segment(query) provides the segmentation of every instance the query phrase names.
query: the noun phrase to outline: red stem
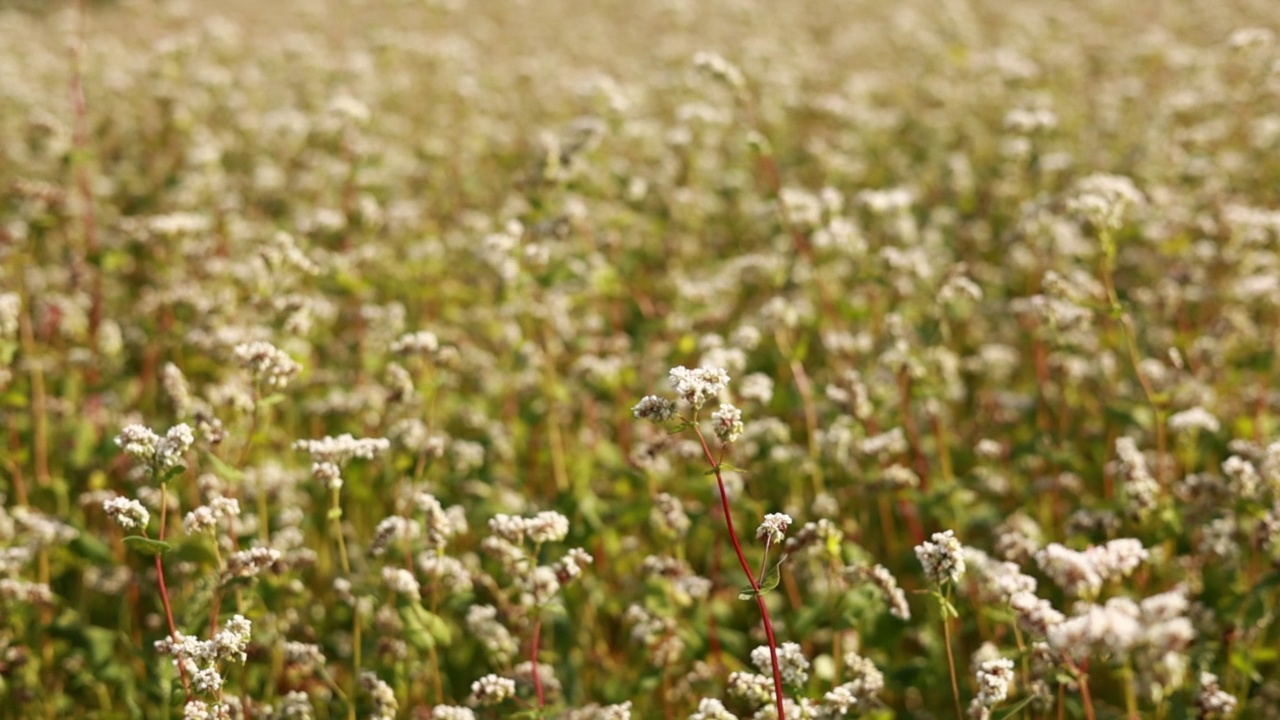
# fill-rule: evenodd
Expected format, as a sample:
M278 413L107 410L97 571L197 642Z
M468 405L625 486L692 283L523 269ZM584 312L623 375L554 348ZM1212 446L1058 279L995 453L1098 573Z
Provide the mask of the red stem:
M720 468L720 464L715 459L700 429L695 423L694 429L701 443L706 458L712 467L717 481L722 507L729 535L739 562L754 592L761 615L770 652L775 692L775 699L779 720L786 720L781 672L777 654L777 644L768 610L756 579L745 556L735 530L729 505L727 492Z
M176 644L178 638L165 579L161 556L157 553L154 557L160 594L165 612L170 634L170 640ZM167 509L167 484L162 484L161 510L158 539L163 542L165 536ZM175 654L180 675L189 701L190 693L189 683L182 659Z

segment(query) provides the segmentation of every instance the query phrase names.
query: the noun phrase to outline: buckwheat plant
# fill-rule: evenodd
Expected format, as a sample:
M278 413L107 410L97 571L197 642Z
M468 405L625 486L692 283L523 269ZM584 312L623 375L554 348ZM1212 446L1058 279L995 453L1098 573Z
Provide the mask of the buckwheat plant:
M390 442L384 438L355 438L348 433L335 437L327 436L319 440L300 440L293 442L294 449L305 451L312 457L312 478L320 482L330 495L330 504L326 516L336 537L342 571L348 582L352 575L352 566L347 547L341 500L341 491L343 486L342 467L353 458L372 459L389 450ZM356 710L354 701L357 680L363 687L367 674L353 674L361 673L362 650L361 646L362 628L360 607L357 599L352 616L353 676L349 687L348 716L354 719ZM265 495L265 491L260 491L260 497Z
M244 0L0 0L0 719L229 717L251 719L727 718L1016 716L1019 720L1270 716L1280 704L1280 356L1280 46L1274 1L1137 3L1024 0L537 2ZM213 643L239 616L252 624L244 655L177 663L155 643ZM636 404L647 377L668 388Z
M564 612L557 598L563 589L578 580L594 560L583 548L571 548L555 563L542 564L542 553L546 545L563 541L569 533L569 520L558 512L544 511L529 517L522 517L500 514L490 519L488 526L492 534L483 540L480 548L496 561L511 585L495 597L508 612L508 621L520 629L529 628L529 661L522 664L527 672L521 673L518 665L507 678L491 674L476 681L472 688L472 703L486 706L497 705L508 699L515 699L531 708L541 718L547 711L547 683L553 680L551 667L539 662L544 615L549 611ZM533 696L532 703L516 695L518 676L528 674ZM491 580L490 587L497 587Z
M179 424L169 429L162 438L144 425L134 424L125 427L115 441L125 454L139 462L144 471L146 481L160 485L160 514L157 534L154 539L148 535L149 512L136 500L118 497L108 499L103 502L103 509L124 530L138 530L140 534L127 536L124 540L126 544L140 552L153 555L159 593L163 604L170 642L180 643L165 577L162 555L172 547L166 541L169 482L186 471L186 467L180 464L195 440L191 430L186 424ZM188 665L175 658L190 703L192 688ZM220 690L220 681L216 690Z
M714 453L702 429L699 414L707 402L718 398L726 391L730 378L728 372L722 368L689 368L678 366L670 370L669 381L676 395L688 409L683 412L675 402L659 396L648 395L633 407L634 417L660 424L676 421L673 433L691 429L698 441L703 455L715 477L728 536L749 586L739 595L743 599L754 599L758 606L767 640L767 649L772 672L774 704L779 720L785 720L784 678L778 654L778 647L764 595L778 585L785 555L766 573L769 549L774 542L781 541L792 520L790 516L779 513L767 514L757 532L757 538L764 540L765 546L759 574L754 573L746 557L735 528L723 473L726 468L725 457L728 447L741 436L743 429L740 410L728 403L722 403L711 415L711 428L720 445Z
M915 547L915 553L923 568L926 579L932 587L932 592L938 604L942 618L944 633L944 642L951 679L952 693L958 720L963 717L951 637L951 622L961 616L953 603L953 587L964 575L966 568L962 545L951 530L934 533L931 539Z

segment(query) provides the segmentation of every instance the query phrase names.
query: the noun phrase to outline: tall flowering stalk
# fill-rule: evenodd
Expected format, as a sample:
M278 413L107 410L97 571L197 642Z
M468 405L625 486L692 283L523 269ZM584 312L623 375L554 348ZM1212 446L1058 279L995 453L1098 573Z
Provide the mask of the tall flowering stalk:
M679 366L670 370L669 378L674 391L693 411L687 416L681 415L675 402L658 396L645 396L633 409L633 416L660 424L674 420L679 421L675 431L690 429L695 433L716 480L728 534L736 555L751 588L740 595L743 599L754 597L760 612L766 636L773 677L775 700L778 720L785 720L783 676L778 656L778 646L764 595L776 585L781 567L781 559L766 580L763 563L758 578L745 555L734 525L725 482L722 474L727 446L739 439L744 429L740 409L723 402L711 417L713 431L720 444L718 452L713 451L699 423L699 413L708 400L718 397L726 388L730 379L727 371L721 368L706 368L690 369ZM766 562L769 547L783 536L792 518L781 514L769 514L756 535L766 541Z
M951 622L960 616L952 602L953 587L965 573L966 567L962 545L950 529L944 532L934 533L930 540L915 547L915 553L922 565L926 578L934 589L933 593L939 604L943 623L944 641L948 662L953 699L957 718L963 720L964 716L961 703L951 637Z
M167 488L168 482L186 470L181 461L194 442L194 435L187 424L179 424L169 429L163 438L141 424L125 426L115 441L127 455L143 463L150 479L160 484L160 517L157 539L148 537L149 512L138 501L121 497L107 499L103 505L105 512L125 530L137 529L142 534L126 537L126 544L142 552L153 555L160 595L169 631L169 641L176 643L181 638L175 623L165 577L162 555L171 547L165 542L168 503ZM184 663L178 665L184 688L190 700L190 684Z
M341 473L344 465L353 458L372 459L390 449L390 442L384 438L355 438L348 433L336 437L327 436L318 440L299 440L294 442L294 448L309 453L312 459L312 476L330 491L331 504L327 516L333 527L337 542L341 567L345 578L350 579L352 574L342 523L341 491L344 481ZM349 693L353 699L356 695L356 685L361 677L361 627L359 602L353 604L353 665L352 681ZM356 711L353 701L348 707L349 719L354 720Z

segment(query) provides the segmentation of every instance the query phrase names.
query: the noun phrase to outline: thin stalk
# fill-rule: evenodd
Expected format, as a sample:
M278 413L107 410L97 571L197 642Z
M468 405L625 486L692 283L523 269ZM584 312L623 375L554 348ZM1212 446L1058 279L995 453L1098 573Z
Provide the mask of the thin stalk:
M545 705L544 691L540 675L538 664L538 654L540 641L541 619L537 617L534 624L532 636L531 661L531 669L537 702L537 707L541 710Z
M353 657L352 674L349 693L351 700L348 704L348 720L356 720L356 705L354 699L357 695L359 679L359 670L361 662L361 631L359 601L353 604ZM340 505L340 489L336 488L331 491L332 503L329 515L332 520L338 543L340 563L344 574L349 579L351 575L350 564L342 526L342 513Z
M430 645L430 659L432 667L432 686L435 697L435 703L439 704L445 702L442 683L439 659L435 642ZM438 590L439 580L432 583L430 602L430 610L434 615L438 610Z
M818 421L812 386L802 362L796 355L792 344L784 331L780 328L775 334L775 341L781 354L788 359L789 367L802 403L806 427L807 443L811 469L810 474L815 495L824 492L824 480L818 442Z
M777 653L777 643L768 609L756 579L742 549L732 520L727 491L723 478L720 464L716 459L696 422L691 424L701 444L705 457L711 466L716 478L723 511L730 539L741 567L753 590L762 619L769 648L774 682L776 708L779 720L786 720L782 678Z
M943 608L943 618L944 640L948 663L953 699L956 713L958 720L964 720L964 715L961 703L957 674L952 646L951 619L949 611L950 601L948 597ZM948 587L948 596L950 591Z
M1019 651L1021 675L1022 675L1022 688L1031 688L1030 670L1027 649L1018 623L1016 620L1012 623L1012 627L1017 647Z
M1078 666L1070 657L1063 657L1067 667L1073 671L1078 680L1087 720L1096 720L1091 693L1089 688L1087 671Z
M564 440L558 402L554 401L555 393L549 392L545 396L551 399L547 414L549 448L551 453L553 475L555 479L557 492L566 492L569 488L569 481ZM551 329L548 324L542 324L542 331L544 352L548 355L545 363L547 388L555 388L559 386L553 350Z
M176 645L178 641L178 635L167 588L161 555L157 553L154 558L160 594L162 601L170 634L170 640ZM158 540L163 542L166 530L167 508L167 483L161 483L160 515ZM189 701L190 697L189 683L183 662L177 662L184 689Z
M1113 275L1116 252L1115 242L1108 230L1102 230L1101 237L1104 251L1102 261L1102 279L1110 312L1120 326L1125 342L1127 353L1145 397L1153 411L1157 445L1156 479L1162 489L1166 487L1165 459L1167 447L1165 421L1162 408L1151 383L1141 368L1141 362L1131 318L1121 305L1114 282Z
M37 356L37 345L31 318L29 314L32 303L30 293L26 291L25 273L19 271L18 275L23 291L24 312L19 312L19 330L21 347L30 378L31 392L32 438L32 453L36 483L42 487L48 486L50 481L49 464L48 422L47 398L42 359ZM27 500L24 484L19 495L20 504L25 505Z
M1123 678L1126 713L1128 720L1139 720L1139 715L1137 709L1137 698L1136 689L1134 683L1134 672L1130 660L1126 659L1122 674Z

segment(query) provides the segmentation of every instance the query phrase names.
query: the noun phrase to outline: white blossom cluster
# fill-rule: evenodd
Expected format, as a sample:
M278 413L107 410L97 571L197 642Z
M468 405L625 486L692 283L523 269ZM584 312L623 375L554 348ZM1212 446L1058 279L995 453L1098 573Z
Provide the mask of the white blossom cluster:
M329 436L316 440L296 440L292 447L309 453L315 462L328 462L340 465L354 458L371 459L390 450L390 442L384 438L355 438L349 434L343 434L336 437Z
M569 530L569 522L566 517L556 511L542 511L531 517L522 517L500 514L489 520L489 529L498 536L510 542L518 543L528 539L537 544L562 541L567 535Z
M1124 538L1113 540L1102 546L1093 546L1083 551L1076 551L1054 542L1038 552L1035 557L1037 564L1044 573L1070 595L1088 598L1096 597L1106 582L1126 577L1148 558L1149 554L1138 539Z
M783 642L777 648L778 662L783 681L787 685L794 687L801 687L808 681L810 665L799 644L792 642ZM756 647L751 653L751 662L762 675L772 675L772 662L770 649L767 645Z
M262 341L255 341L234 346L233 354L237 362L251 373L255 380L268 387L283 388L302 371L302 366L291 358L288 354L268 342Z
M712 367L691 369L678 365L670 370L669 379L676 395L695 409L699 409L709 400L717 397L727 388L730 378L726 370Z
M966 568L963 547L952 530L932 534L931 539L915 547L915 553L923 567L926 578L934 585L941 585L947 582L958 582L965 572Z
M1126 214L1129 209L1144 202L1144 198L1131 179L1127 177L1103 173L1097 173L1088 176L1077 182L1074 194L1068 202L1068 209L1100 229L1114 230L1122 226Z
M125 426L114 442L123 449L126 454L142 462L159 474L178 466L195 439L190 427L183 422L167 430L163 438L145 426L138 424Z
M787 530L793 522L792 518L784 513L767 513L756 532L757 539L764 539L771 544L781 542Z
M222 687L223 679L218 666L225 662L244 663L247 658L247 648L251 638L252 625L248 619L236 613L207 641L178 632L155 643L156 650L162 654L171 655L175 664L181 666L186 674L192 678L192 687L205 696L217 695Z
M149 521L149 512L139 501L119 496L104 501L103 508L107 514L111 518L125 530L145 529Z
M515 696L516 684L514 680L493 674L489 674L472 683L470 699L472 703L482 706L489 706L496 705L507 699Z

